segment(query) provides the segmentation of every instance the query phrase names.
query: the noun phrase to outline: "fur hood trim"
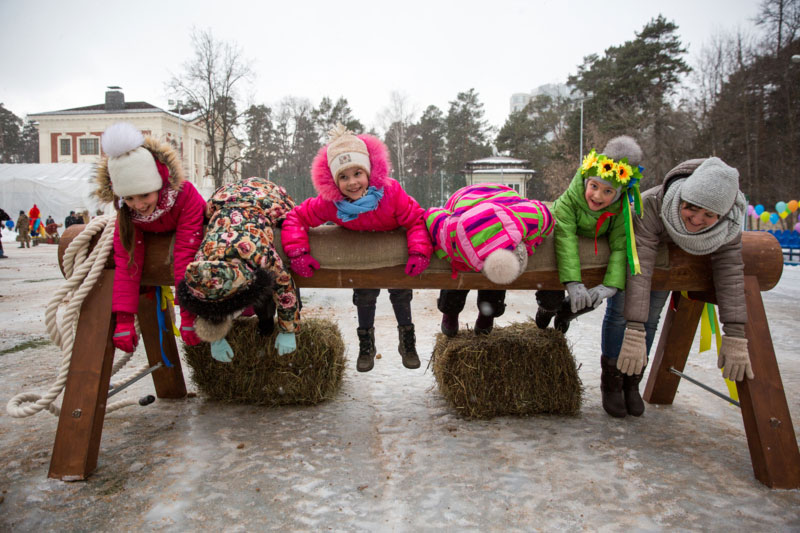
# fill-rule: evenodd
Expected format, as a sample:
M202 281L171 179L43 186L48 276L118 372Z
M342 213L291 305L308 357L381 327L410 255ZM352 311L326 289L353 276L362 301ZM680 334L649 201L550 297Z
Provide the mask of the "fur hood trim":
M145 136L143 146L150 151L159 162L166 166L169 171L169 177L164 180L164 186L169 186L175 190L179 190L185 180L184 172L178 155L170 144L161 142L150 136ZM119 198L113 193L111 180L108 170L108 156L104 155L101 161L96 167L93 182L97 185L93 195L104 203L112 203L117 207Z
M366 144L368 150L371 168L369 179L369 185L381 189L385 187L387 178L391 175L391 161L388 149L384 143L374 136L363 134L356 136ZM314 187L320 197L325 200L335 202L344 198L337 185L328 165L327 156L327 145L321 148L311 164L311 174Z

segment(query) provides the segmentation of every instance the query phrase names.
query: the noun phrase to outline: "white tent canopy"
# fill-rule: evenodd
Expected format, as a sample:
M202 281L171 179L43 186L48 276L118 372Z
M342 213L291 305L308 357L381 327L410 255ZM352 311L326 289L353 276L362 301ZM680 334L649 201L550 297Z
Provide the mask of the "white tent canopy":
M49 164L0 164L0 206L15 221L21 209L27 213L35 203L40 211L43 222L50 215L61 225L70 211L80 212L87 209L92 216L98 208L114 208L99 203L91 194L95 187L91 181L95 164L83 163L72 164L62 163Z

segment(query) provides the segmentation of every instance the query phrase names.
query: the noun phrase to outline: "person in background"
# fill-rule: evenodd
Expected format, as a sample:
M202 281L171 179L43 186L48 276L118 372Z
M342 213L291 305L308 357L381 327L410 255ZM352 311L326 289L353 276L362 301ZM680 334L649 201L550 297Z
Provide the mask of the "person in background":
M10 216L4 210L0 208L0 259L9 257L4 253L2 242L2 229L5 223L6 222L11 220Z
M70 211L69 215L65 218L65 222L64 225L65 229L68 228L73 225L79 223L75 216L75 211L73 210L74 211Z
M30 225L30 219L23 210L20 210L16 225L16 230L18 234L17 240L20 242L20 248L30 248L31 244Z

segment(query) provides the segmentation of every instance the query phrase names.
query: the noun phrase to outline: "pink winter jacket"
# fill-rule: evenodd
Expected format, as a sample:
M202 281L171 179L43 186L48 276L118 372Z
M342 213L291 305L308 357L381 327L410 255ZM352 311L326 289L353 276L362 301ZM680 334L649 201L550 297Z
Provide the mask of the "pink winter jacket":
M312 179L319 196L306 200L289 212L282 226L281 239L284 251L290 258L310 252L308 229L330 222L352 230L363 231L388 231L403 227L407 230L408 253L431 257L433 249L423 218L424 211L414 198L408 195L397 181L389 177L391 169L388 151L381 141L371 135L357 135L365 143L369 153L371 169L369 180L369 185L385 191L375 210L360 215L347 223L337 218L337 209L335 202L344 198L336 185L327 163L327 146L322 148L315 158L311 168Z
M118 223L115 228L114 239L114 249L115 269L113 293L112 312L138 313L139 291L145 252L143 241L143 232L161 233L175 231L173 259L175 286L184 278L187 265L191 262L203 238L203 232L205 201L191 182L184 181L173 206L154 221L135 225L134 263L129 263L129 256L120 239Z

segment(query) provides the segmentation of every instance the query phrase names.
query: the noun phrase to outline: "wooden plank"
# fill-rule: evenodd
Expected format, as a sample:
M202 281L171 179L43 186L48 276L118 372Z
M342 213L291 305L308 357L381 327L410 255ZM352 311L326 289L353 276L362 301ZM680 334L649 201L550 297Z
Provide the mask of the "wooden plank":
M745 330L748 341L748 351L754 375L754 380L747 379L737 383L742 415L755 477L764 484L772 488L793 489L800 488L800 454L778 367L765 311L757 279L752 276L745 276L745 290L748 319Z
M172 368L162 367L152 373L157 397L161 399L177 399L186 397L187 392L175 338L172 332L172 320L167 312L165 318L167 330L163 335L163 350L169 361L173 364ZM156 301L151 295L144 294L140 296L138 315L142 336L147 355L149 365L152 366L162 361L161 348L159 341L158 320L157 316Z
M114 270L104 270L82 304L74 344L48 476L67 481L86 479L96 468L105 412L114 353L114 347L112 343L111 308Z
M651 366L643 397L648 403L659 404L672 404L680 381L678 376L669 372L670 366L682 372L689 354L703 309L704 303L700 301L679 297L677 301L677 309L673 309L668 299L668 308L656 351L652 359Z

